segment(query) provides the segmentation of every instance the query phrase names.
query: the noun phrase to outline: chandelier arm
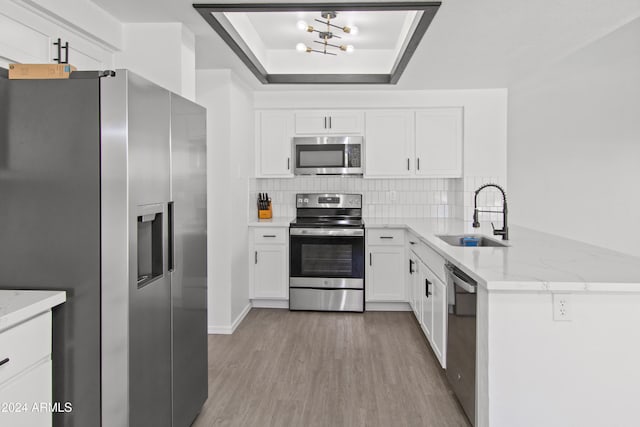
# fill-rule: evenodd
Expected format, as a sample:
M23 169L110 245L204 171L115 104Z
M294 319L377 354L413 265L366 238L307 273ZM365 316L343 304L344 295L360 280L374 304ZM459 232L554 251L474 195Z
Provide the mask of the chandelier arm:
M332 44L332 43L316 41L314 40L313 42L324 45L332 46L333 47L340 48L340 46L338 45Z

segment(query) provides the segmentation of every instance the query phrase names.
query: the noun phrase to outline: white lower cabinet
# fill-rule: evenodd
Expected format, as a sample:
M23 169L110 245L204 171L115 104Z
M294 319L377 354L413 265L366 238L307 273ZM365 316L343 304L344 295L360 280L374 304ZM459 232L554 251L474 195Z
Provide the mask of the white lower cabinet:
M406 291L405 274L406 265L405 260L404 231L400 229L372 229L367 231L367 264L365 274L366 281L365 292L367 302L398 302L407 301Z
M13 427L52 426L52 412L50 406L52 399L51 328L51 311L47 312L3 331L0 336L0 424Z
M446 333L447 311L446 286L427 266L425 273L425 285L427 289L427 295L423 303L427 308L423 310L423 323L428 331L427 335L430 341L433 350L443 367L445 366L445 353Z
M279 228L255 227L250 235L250 262L250 299L274 299L283 300L288 299L288 277L288 228Z
M410 302L414 314L442 367L446 367L447 308L447 289L443 279L444 259L423 243L418 241L415 236L409 235L408 240L410 245L408 249L412 272L409 276Z
M431 286L432 282L428 273L428 267L421 261L419 262L420 268L420 297L422 300L422 327L426 336L430 339L432 335L433 325L433 301L432 294L433 290Z

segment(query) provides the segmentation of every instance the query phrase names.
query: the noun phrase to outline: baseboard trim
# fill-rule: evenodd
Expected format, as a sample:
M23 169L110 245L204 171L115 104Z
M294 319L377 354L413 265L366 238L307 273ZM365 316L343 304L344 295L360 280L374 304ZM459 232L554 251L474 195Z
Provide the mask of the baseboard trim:
M241 323L250 311L252 307L251 303L248 303L242 311L230 326L222 326L208 325L208 334L222 334L229 335L234 333L237 328Z
M365 302L365 311L412 311L412 310L408 302Z
M289 309L289 300L277 300L257 299L253 299L251 301L253 308L270 308Z

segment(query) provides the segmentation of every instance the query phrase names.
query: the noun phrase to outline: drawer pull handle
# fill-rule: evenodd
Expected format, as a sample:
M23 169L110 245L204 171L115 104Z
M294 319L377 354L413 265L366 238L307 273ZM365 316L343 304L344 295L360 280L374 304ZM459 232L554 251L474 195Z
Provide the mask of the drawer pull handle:
M6 358L0 361L0 366L1 366L9 362L11 360L8 358Z
M263 235L264 238L274 238L277 236L275 235Z
M395 237L391 236L380 236L380 239L392 239Z

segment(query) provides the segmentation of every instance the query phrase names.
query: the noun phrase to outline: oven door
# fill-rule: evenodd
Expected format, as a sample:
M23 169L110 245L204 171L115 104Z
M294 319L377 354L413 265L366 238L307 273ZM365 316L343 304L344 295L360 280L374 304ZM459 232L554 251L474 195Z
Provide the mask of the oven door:
M364 229L310 228L291 228L290 233L290 287L295 288L359 289L364 289Z

